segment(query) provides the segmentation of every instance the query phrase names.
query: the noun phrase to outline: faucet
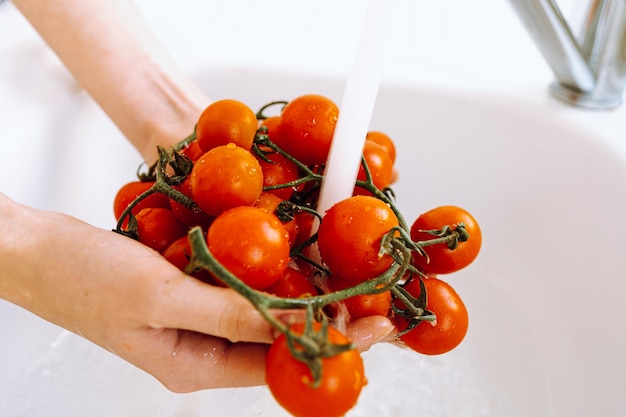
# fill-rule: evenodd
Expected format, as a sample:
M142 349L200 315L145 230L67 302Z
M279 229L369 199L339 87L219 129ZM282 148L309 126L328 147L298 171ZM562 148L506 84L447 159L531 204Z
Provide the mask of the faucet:
M550 85L550 92L559 99L579 107L594 109L609 109L617 107L622 103L626 84L626 0L592 0L580 38L576 39L554 0L510 0L511 4L555 75L556 81Z

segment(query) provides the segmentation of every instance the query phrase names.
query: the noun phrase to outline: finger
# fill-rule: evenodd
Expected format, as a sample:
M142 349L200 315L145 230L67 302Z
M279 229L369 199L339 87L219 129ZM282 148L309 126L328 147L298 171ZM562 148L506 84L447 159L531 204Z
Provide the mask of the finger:
M351 339L353 343L359 351L365 351L371 348L374 344L392 340L397 331L394 325L387 317L381 316L370 316L355 320L347 324L346 329L347 336Z
M262 385L264 381L265 356L268 345L251 343L232 343L224 339L195 332L170 329L157 330L146 328L137 330L123 346L134 348L115 353L157 378L165 387L175 392L190 392L204 389L242 387Z
M275 339L275 330L254 306L251 302L231 289L209 285L191 277L183 276L173 287L169 292L167 312L167 317L160 317L158 321L149 324L153 327L185 329L220 337L233 342L243 341L247 342L270 343ZM279 311L270 311L273 316L282 321L291 321L294 317L305 313L291 310Z

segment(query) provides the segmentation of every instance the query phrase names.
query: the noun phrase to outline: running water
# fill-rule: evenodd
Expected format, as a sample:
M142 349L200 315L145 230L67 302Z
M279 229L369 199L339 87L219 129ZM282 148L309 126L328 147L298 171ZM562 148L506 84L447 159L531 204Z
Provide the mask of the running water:
M358 48L352 70L347 79L340 106L340 110L331 148L325 169L325 178L322 184L317 208L322 217L326 211L337 202L352 196L355 182L360 164L362 151L379 88L381 75L382 51L382 30L388 5L385 0L369 0L362 25Z

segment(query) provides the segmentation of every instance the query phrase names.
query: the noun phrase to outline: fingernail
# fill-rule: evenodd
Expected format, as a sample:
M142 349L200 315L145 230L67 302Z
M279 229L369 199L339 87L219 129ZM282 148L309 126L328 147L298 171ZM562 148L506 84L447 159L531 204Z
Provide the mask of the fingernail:
M352 340L360 351L368 350L374 344L382 342L391 341L397 332L396 328L388 318L381 316L373 316L360 319L352 323L351 332Z

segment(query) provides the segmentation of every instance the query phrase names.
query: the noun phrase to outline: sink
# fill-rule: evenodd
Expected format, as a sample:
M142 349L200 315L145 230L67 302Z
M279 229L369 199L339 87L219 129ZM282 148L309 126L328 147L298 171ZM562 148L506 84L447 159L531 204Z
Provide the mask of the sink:
M626 314L626 259L623 238L626 234L626 153L615 137L626 139L626 130L593 131L585 119L613 117L602 114L584 114L547 98L533 101L506 95L451 88L383 82L370 128L387 132L397 141L399 179L395 187L398 205L410 223L420 213L438 205L451 204L465 207L477 218L483 229L483 250L474 265L446 278L465 300L470 314L470 328L466 340L452 353L435 357L424 357L392 345L378 344L364 355L369 382L351 416L540 417L622 417L626 409L626 333L622 322ZM7 337L0 347L0 414L7 417L103 416L285 416L264 387L207 391L183 395L170 393L147 375L79 337L48 324L6 303L0 303L0 325ZM193 78L215 98L237 98L256 108L273 99L289 99L308 92L323 93L339 103L344 82L339 78L230 68L197 70ZM103 192L86 202L71 196L89 192L89 184L69 175L82 164L68 165L61 177L74 182L54 189L56 207L105 227L114 226L110 206L115 190L134 174L138 161L130 156L118 162L118 172L103 185ZM52 133L70 132L68 141L77 147L79 133L92 132L95 143L106 143L108 134L117 136L107 153L128 152L128 146L92 102L78 96L67 100L79 109L81 118L57 120ZM91 162L95 173L109 165L96 157ZM90 204L99 206L100 210L89 211ZM218 86L209 80L222 79Z

